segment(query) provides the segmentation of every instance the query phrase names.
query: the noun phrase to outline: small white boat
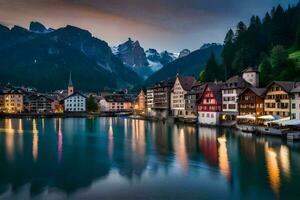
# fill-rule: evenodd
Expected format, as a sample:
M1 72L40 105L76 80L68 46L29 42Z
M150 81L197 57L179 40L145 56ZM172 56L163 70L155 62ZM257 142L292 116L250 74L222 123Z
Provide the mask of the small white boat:
M256 127L251 125L237 124L236 127L237 129L243 131L243 132L254 133L256 131Z

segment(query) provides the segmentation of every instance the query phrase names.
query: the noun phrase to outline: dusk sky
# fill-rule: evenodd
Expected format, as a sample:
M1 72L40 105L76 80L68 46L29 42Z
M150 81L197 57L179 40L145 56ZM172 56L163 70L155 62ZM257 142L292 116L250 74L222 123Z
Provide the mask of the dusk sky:
M280 3L285 7L289 4L295 4L298 0L188 0L153 0L149 1L137 0L0 0L0 23L11 27L15 24L27 27L31 21L39 21L49 27L56 28L64 26L68 24L87 29L95 36L108 42L110 46L117 45L125 41L129 37L135 40L139 40L141 44L144 48L155 48L159 50L166 50L177 52L185 48L192 50L199 48L203 43L214 42L223 42L224 36L229 28L234 28L238 21L242 20L248 22L251 15L255 14L262 16L274 6Z

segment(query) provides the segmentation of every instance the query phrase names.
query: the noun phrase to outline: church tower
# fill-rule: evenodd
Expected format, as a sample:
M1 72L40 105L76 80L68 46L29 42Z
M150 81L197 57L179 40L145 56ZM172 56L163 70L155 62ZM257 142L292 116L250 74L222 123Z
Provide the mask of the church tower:
M74 92L74 87L72 82L71 71L69 77L68 92L68 96L72 95Z
M242 78L252 85L254 87L259 87L259 72L256 67L249 67L245 69L242 73Z

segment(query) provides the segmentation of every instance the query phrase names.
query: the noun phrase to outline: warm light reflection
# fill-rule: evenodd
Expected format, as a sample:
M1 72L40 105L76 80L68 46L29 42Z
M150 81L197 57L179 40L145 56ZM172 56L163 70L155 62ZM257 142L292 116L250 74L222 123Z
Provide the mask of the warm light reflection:
M176 157L183 172L186 173L188 172L188 158L186 149L186 145L184 131L181 127L178 134L178 128L176 127L174 127L174 143L173 141L175 151L176 153Z
M109 141L108 146L108 151L110 160L114 159L113 158L113 148L114 144L113 137L113 131L112 122L112 118L109 119L109 123L108 138L108 143Z
M132 145L132 149L133 151L138 153L139 157L140 158L144 158L145 152L145 121L141 120L132 120L132 125L133 129L132 136L133 137L132 140L133 140Z
M229 179L231 174L230 169L229 161L228 156L226 143L227 141L225 135L223 136L218 138L219 148L218 147L219 161L219 167L224 176Z
M42 128L44 131L44 118L42 118Z
M128 132L128 121L126 117L124 120L124 130L125 138L127 136Z
M279 195L280 185L280 170L278 164L277 158L277 154L273 148L269 147L268 143L266 143L265 148L266 160L268 175L269 180L271 187L273 191L277 196Z
M9 161L13 161L14 159L14 130L12 126L12 119L5 119L5 133L6 133L5 137L6 153L7 157Z
M33 126L32 131L33 135L32 146L32 150L33 160L36 161L38 156L38 132L37 128L36 119L33 119Z
M58 162L61 162L62 157L62 153L63 149L62 150L63 142L62 127L62 120L60 117L59 122L58 137Z
M22 125L23 120L22 119L18 119L18 133L21 134L24 132L23 127L23 123Z
M282 145L281 144L280 151L280 161L282 170L285 176L288 177L290 176L290 163L289 154L289 150L286 146Z

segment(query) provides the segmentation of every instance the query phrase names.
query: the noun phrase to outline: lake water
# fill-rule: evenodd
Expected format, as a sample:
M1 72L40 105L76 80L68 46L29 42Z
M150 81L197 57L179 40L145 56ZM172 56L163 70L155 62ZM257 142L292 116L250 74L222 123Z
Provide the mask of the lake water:
M286 143L279 138L265 137L258 137L227 129L206 128L195 126L180 125L122 118L58 119L0 119L0 199L158 199L300 199L300 145L296 143Z

